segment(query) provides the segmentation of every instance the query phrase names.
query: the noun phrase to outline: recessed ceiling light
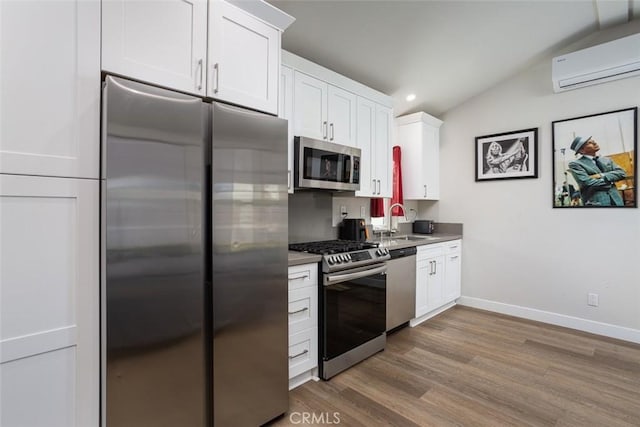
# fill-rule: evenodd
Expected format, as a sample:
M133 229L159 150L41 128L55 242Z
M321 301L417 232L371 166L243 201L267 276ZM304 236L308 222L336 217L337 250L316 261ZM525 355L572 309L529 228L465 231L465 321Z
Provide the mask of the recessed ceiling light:
M416 99L416 95L412 93L412 94L407 95L406 97L406 101L410 102Z

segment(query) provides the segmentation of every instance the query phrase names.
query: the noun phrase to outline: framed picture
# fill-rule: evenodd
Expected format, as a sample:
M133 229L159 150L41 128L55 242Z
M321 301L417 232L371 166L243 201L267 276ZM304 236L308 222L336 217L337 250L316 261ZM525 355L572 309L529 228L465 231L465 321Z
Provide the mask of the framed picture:
M637 207L636 177L637 107L551 122L552 123L553 155L553 207L560 208L605 207Z
M529 178L537 178L537 128L523 130L484 136L476 137L476 181L482 181L504 179Z

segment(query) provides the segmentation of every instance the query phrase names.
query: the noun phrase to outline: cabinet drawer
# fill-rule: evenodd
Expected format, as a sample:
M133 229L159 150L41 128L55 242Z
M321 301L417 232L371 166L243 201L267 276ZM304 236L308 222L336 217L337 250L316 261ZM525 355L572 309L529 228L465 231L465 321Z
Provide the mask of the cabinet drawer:
M289 333L290 335L312 327L317 326L317 303L318 293L317 289L314 285L313 287L307 287L295 290L289 292L288 315Z
M436 257L445 254L445 249L443 244L431 244L427 245L417 246L417 262L423 259Z
M452 253L457 253L461 252L461 248L462 244L461 240L456 240L448 242L447 242L443 244L445 247L445 251L447 254Z
M311 264L307 264L289 267L288 272L288 286L290 291L293 290L309 286L317 286L318 263L313 263Z
M289 342L288 354L289 362L289 378L292 378L317 366L318 349L317 344L318 340L316 327L314 327L289 336Z

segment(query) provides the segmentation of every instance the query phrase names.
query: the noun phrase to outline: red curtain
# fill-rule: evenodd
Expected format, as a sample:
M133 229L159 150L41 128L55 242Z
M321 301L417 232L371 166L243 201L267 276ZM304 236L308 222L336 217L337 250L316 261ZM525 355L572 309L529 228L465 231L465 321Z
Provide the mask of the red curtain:
M391 204L399 203L402 204L404 203L403 198L402 181L401 164L401 146L393 146L393 183ZM405 216L405 213L401 207L397 206L392 209L392 216Z
M372 198L370 204L370 209L371 217L374 218L380 217L384 217L385 213L384 212L384 200L381 198Z

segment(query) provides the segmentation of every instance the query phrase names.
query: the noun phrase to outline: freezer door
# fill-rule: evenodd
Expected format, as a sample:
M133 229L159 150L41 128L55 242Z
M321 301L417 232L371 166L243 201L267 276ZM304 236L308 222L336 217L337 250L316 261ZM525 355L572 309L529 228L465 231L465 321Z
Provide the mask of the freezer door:
M104 315L103 410L107 426L201 427L205 425L206 396L203 297L204 264L202 227L204 159L203 152L207 114L200 99L116 78L107 76L103 96L103 225L105 268L102 307Z
M288 359L287 272L288 254L287 121L278 118L222 104L213 103L212 160L212 189L213 235L212 254L214 331L213 348L213 374L214 426L258 426L288 410Z

